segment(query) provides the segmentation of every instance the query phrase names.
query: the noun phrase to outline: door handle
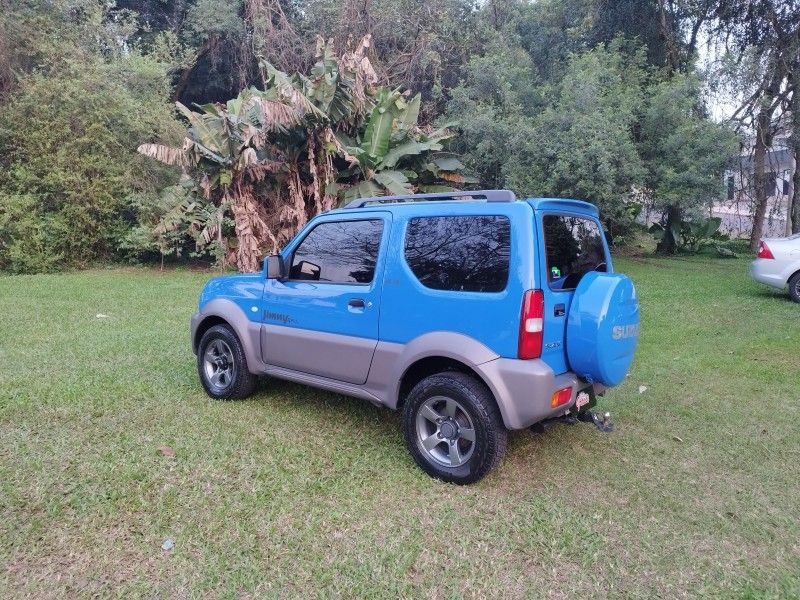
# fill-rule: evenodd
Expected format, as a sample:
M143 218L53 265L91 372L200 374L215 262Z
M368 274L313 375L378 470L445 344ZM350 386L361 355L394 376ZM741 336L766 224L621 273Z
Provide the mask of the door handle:
M348 301L348 307L360 309L364 309L365 307L365 303L363 299L359 299L355 298Z
M565 314L565 304L556 304L554 308L554 316L558 317L566 315Z

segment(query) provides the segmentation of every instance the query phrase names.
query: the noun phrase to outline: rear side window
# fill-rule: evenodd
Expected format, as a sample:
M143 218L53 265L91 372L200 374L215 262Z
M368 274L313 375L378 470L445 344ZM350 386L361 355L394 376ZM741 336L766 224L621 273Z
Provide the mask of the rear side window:
M508 218L503 216L457 216L453 217L420 217L411 219L406 232L404 253L407 262L413 273L424 286L438 290L484 292L498 292L504 290L508 281L510 245L510 223Z
M369 284L373 280L383 229L383 221L380 219L332 222L322 223L313 228L295 250L290 267L290 279L337 283Z
M543 220L549 286L555 290L567 290L574 289L584 274L594 270L605 271L607 267L602 233L596 221L588 218L559 215L544 215Z

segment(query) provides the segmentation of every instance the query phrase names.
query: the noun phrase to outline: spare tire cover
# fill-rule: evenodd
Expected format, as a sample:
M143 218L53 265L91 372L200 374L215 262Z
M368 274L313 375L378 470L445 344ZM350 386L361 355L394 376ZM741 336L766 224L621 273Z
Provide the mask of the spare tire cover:
M624 380L631 365L638 340L640 318L638 301L634 285L629 278L621 274L590 272L583 276L574 293L569 312L566 336L567 357L573 371L589 381L602 383L607 386L616 386Z

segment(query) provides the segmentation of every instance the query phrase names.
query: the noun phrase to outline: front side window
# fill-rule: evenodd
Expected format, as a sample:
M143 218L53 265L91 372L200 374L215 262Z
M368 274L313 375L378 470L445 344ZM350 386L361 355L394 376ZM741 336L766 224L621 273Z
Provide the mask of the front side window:
M329 222L319 224L304 238L295 251L291 263L289 279L315 281L331 283L344 283L367 284L373 280L383 228L383 219Z
M484 292L498 292L504 290L508 281L510 246L510 222L506 216L459 216L455 217L420 217L411 219L406 232L404 253L407 262L413 273L424 286L438 290Z
M555 290L567 290L574 289L584 274L593 270L605 271L607 265L602 233L597 222L588 218L563 215L544 215L543 220L549 286Z

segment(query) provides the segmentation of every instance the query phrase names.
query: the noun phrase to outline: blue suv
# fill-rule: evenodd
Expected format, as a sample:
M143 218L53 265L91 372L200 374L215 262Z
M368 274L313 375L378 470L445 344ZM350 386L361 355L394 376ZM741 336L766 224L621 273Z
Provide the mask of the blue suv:
M591 409L604 390L623 381L631 364L639 332L639 308L634 286L626 276L615 273L596 207L583 201L560 199L518 199L508 190L490 190L361 199L313 218L279 254L265 259L263 272L210 279L200 295L198 312L191 319L191 336L201 382L210 397L225 399L245 398L254 391L259 374L290 380L402 410L405 441L413 458L429 475L455 483L476 482L503 459L508 431L561 420L599 420Z

